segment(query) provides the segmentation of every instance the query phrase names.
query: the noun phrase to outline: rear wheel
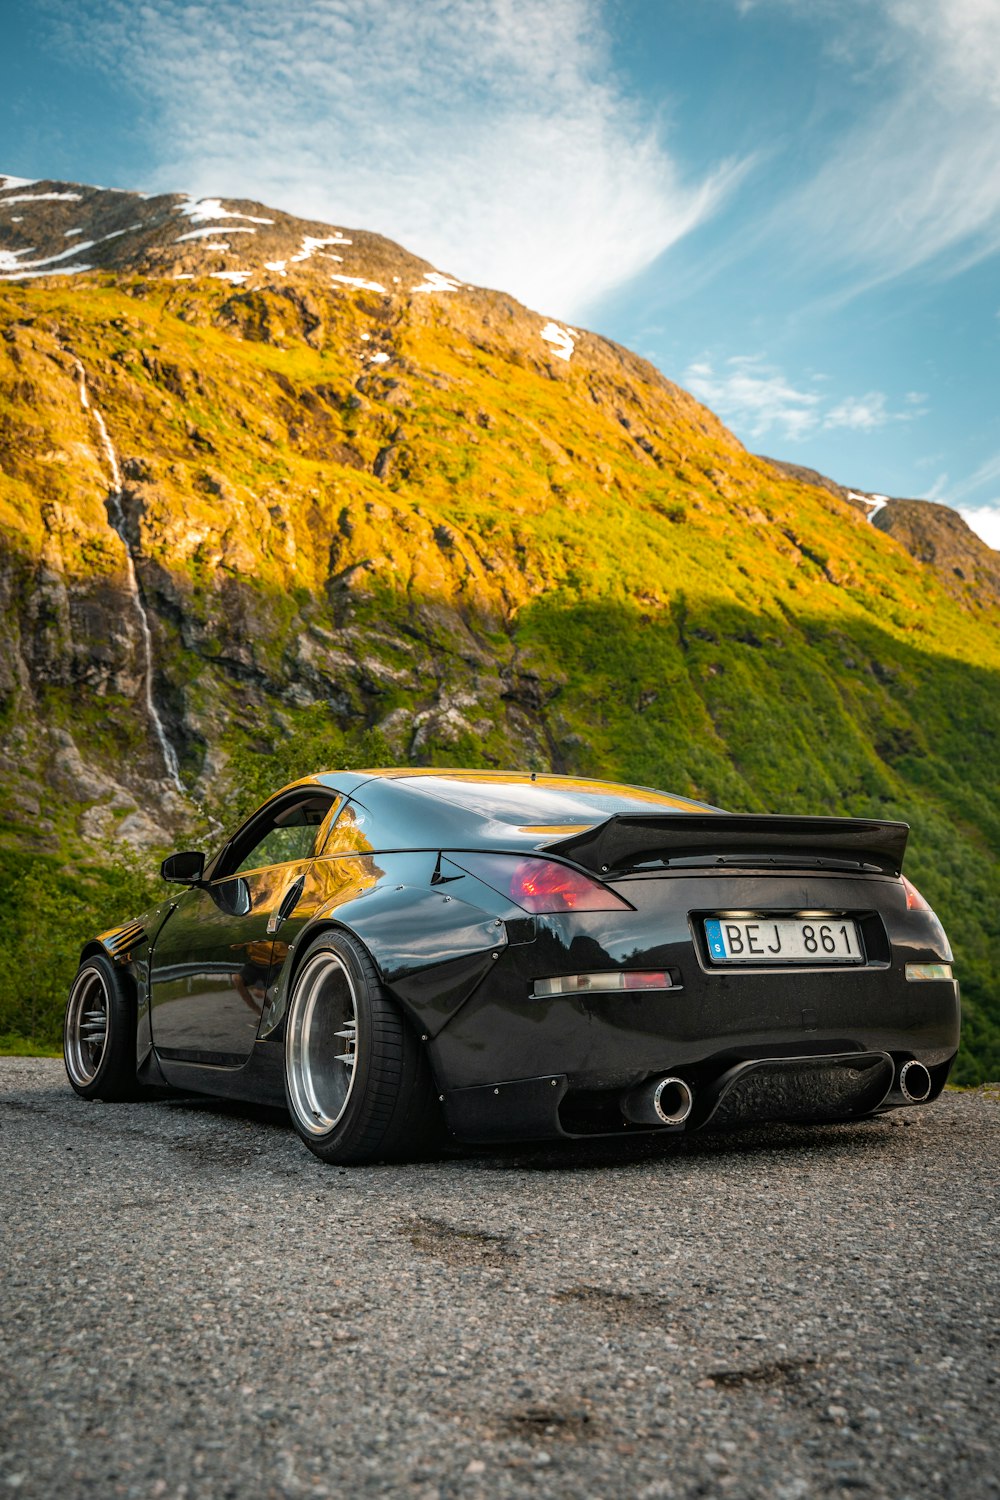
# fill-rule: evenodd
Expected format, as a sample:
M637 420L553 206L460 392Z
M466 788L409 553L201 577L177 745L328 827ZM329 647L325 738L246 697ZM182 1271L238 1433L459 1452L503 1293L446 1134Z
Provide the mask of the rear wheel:
M427 1059L405 1018L382 986L368 951L344 932L327 932L316 938L306 951L293 985L288 1011L285 1051L285 1076L288 1107L298 1133L313 1152L327 1163L358 1164L380 1159L411 1157L433 1150L441 1135L440 1114Z
M71 1086L83 1098L119 1101L134 1098L137 1092L135 1050L135 1007L133 997L109 960L101 955L92 955L82 963L71 988L64 1021L64 1061Z

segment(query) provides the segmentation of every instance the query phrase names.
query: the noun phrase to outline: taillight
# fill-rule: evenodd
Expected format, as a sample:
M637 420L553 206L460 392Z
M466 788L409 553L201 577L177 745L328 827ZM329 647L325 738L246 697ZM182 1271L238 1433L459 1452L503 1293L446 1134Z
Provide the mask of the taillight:
M932 911L931 906L918 890L906 876L900 876L906 898L906 906L908 910Z
M519 907L534 914L628 909L628 903L607 887L578 870L566 865L541 858L498 854L475 854L457 853L451 856L455 863L506 896Z
M658 971L616 970L585 974L559 976L534 980L533 998L546 998L554 996L641 990L665 990L673 987L673 979L668 971Z

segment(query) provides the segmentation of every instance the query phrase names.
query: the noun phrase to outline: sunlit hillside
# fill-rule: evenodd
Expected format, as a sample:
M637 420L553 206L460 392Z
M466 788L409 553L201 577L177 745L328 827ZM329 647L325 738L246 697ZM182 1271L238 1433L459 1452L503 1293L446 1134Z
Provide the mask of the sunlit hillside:
M253 204L230 205L218 222L257 225L262 248L179 237L187 222L174 202L144 199L142 244L110 239L119 262L57 277L63 263L31 267L72 225L47 217L40 251L7 261L0 296L0 591L5 625L0 667L4 759L3 847L10 879L41 868L65 895L66 872L123 833L148 848L177 836L223 793L233 751L273 752L284 767L298 729L313 749L327 725L331 761L358 730L377 730L391 756L416 763L547 767L654 783L731 808L902 817L913 825L907 870L941 912L953 940L967 1004L962 1080L1000 1074L1000 815L997 792L1000 662L996 593L918 561L847 501L750 455L712 414L630 352L527 310L502 293L463 287L382 239L293 221ZM101 215L111 194L47 205L46 215ZM0 1031L22 1024L8 1005Z

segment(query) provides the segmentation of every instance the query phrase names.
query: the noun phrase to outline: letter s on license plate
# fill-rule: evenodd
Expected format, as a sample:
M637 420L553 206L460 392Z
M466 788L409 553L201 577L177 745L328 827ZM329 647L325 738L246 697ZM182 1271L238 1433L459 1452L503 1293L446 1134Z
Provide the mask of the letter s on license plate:
M721 917L705 918L705 931L709 956L713 963L777 964L784 963L807 964L863 963L865 959L855 922L844 918L755 917L750 919Z

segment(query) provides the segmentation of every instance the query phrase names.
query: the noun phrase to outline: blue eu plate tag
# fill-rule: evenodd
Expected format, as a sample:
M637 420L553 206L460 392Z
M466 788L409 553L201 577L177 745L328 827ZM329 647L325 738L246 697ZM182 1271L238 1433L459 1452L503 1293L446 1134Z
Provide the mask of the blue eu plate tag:
M705 929L710 955L714 958L725 959L727 955L722 934L721 923L715 919L705 919Z

